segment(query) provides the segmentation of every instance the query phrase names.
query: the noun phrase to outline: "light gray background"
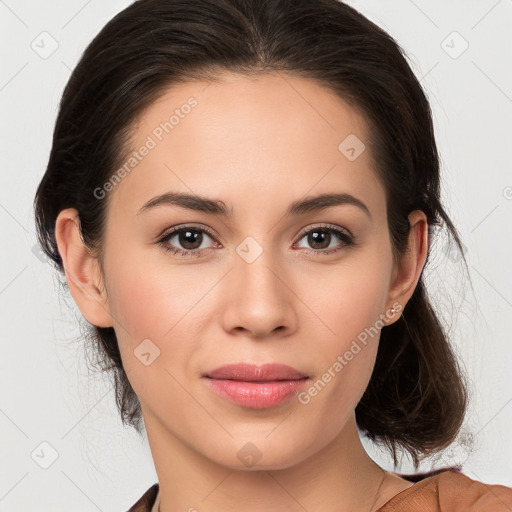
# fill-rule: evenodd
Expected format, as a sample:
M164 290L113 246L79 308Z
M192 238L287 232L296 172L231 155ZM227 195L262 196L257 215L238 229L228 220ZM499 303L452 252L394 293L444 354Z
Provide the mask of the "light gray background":
M89 42L112 16L128 5L130 1L63 0L47 2L0 0L1 67L0 76L1 133L0 224L2 243L0 274L0 333L2 354L0 360L0 511L125 511L157 479L147 443L120 425L109 381L89 376L77 325L80 315L71 298L60 298L58 278L50 266L32 252L35 242L32 200L47 163L59 98L72 68ZM431 101L442 162L444 203L463 237L474 289L464 277L459 255L440 240L434 247L427 278L438 311L445 320L471 381L472 403L460 442L473 438L474 452L469 454L459 443L446 451L436 463L437 467L463 461L466 475L485 482L512 485L512 409L510 320L512 316L511 224L512 220L512 175L511 171L512 97L511 45L512 1L353 0L348 2L389 32L403 46ZM386 468L393 469L387 454L368 445L369 452ZM401 470L409 471L412 467L405 460Z

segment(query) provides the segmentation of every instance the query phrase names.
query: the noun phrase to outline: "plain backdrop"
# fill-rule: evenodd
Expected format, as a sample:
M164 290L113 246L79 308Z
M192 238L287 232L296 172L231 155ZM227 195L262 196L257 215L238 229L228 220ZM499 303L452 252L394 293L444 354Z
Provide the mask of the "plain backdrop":
M0 72L1 143L0 196L1 263L0 268L0 511L51 512L70 510L81 512L127 510L157 478L146 441L122 426L115 407L111 383L97 375L89 375L78 325L80 315L69 295L61 295L58 276L37 251L32 207L33 195L46 167L60 95L71 71L85 47L110 18L131 2L118 0L53 0L48 2L0 0L1 67ZM462 462L466 475L485 482L512 485L512 388L511 384L512 344L509 321L512 317L512 175L511 171L512 99L511 41L512 1L508 0L391 0L353 0L348 2L390 33L404 49L431 102L442 165L443 199L449 214L462 235L472 283L465 276L459 253L440 238L433 248L426 278L436 306L470 379L472 402L460 439L436 460L423 463L422 470ZM394 470L389 454L365 441L369 453L386 468ZM410 463L404 459L401 471L411 471ZM472 440L472 452L464 446Z

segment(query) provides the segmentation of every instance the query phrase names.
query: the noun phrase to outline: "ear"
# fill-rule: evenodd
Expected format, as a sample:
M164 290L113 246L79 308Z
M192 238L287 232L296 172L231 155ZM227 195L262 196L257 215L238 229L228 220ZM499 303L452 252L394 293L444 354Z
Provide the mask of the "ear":
M60 212L56 220L55 229L55 237L59 253L62 259L66 279L72 296L85 319L93 325L101 327L109 327L113 326L105 290L103 284L98 260L84 243L81 234L80 222L77 209L69 208Z
M401 312L414 292L425 264L428 253L428 222L425 213L420 210L415 210L409 214L410 230L408 240L408 246L406 252L400 259L398 265L394 268L388 296L389 309L395 307L396 311L391 320L386 322L388 324L395 322L400 316Z

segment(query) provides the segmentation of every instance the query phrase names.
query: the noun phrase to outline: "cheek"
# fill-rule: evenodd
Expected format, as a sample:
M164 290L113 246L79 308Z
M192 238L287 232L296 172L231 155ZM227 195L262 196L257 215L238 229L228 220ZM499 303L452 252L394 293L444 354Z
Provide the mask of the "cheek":
M165 258L155 258L151 261L142 251L130 253L126 246L125 251L118 250L124 255L118 264L114 264L115 259L111 257L109 266L107 260L105 266L110 309L114 318L114 325L124 367L135 390L142 397L145 391L149 392L170 379L169 372L181 380L180 376L190 373L193 356L197 351L201 342L201 330L203 323L198 318L204 304L204 294L213 287L218 279L213 271L199 273L197 265L172 266L166 263Z
M188 372L189 354L195 350L195 339L184 330L193 304L197 302L201 295L199 288L190 286L190 277L177 272L171 273L162 268L125 257L122 264L111 266L108 276L109 302L114 318L114 324L124 369L133 388L142 403L153 403L156 397L164 403L172 403L177 407L186 407L186 397L172 377L176 377L181 383L183 374Z
M146 260L125 253L123 261L115 265L111 265L108 272L109 304L114 317L125 337L129 337L132 343L136 343L145 338L159 340L172 335L173 331L179 330L180 322L192 309L204 293L205 286L199 286L192 267L173 270L169 267L161 264L157 265Z
M325 276L316 276L317 283L322 282L323 286L315 292L314 298L309 294L314 305L312 309L320 312L319 316L330 329L335 338L344 343L356 337L367 328L373 327L385 311L389 289L388 277L389 273L389 268L379 262L361 258L335 269L329 269Z
M335 333L326 340L316 354L317 361L322 363L316 366L317 372L313 377L309 387L297 396L298 400L308 411L312 421L323 419L321 428L331 435L335 435L354 410L367 387L373 371L380 337L381 322L375 304L367 303L365 309L354 309L351 301L340 303L347 308L338 311L337 317L333 314L329 320Z
M313 394L326 388L330 389L325 393L325 405L343 411L355 406L365 389L371 376L386 312L388 285L387 276L390 270L377 261L370 262L361 260L353 264L329 270L329 279L320 276L323 287L314 294L309 296L308 303L313 311L320 311L318 317L326 328L322 328L323 333L317 341L321 347L316 356L321 362L318 368L319 372L314 378L321 381L315 387L319 391L311 390Z

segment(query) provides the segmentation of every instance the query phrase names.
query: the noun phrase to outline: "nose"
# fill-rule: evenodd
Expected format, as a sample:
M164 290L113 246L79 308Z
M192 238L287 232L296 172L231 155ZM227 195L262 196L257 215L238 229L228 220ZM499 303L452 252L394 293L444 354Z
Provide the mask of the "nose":
M297 328L297 318L294 303L299 299L294 295L291 276L276 258L272 257L272 251L256 247L249 245L249 252L244 253L243 246L235 256L233 268L225 279L223 321L224 329L232 334L261 339L274 336L283 336L291 334ZM254 260L246 255L253 251L254 258L254 249L261 253Z

